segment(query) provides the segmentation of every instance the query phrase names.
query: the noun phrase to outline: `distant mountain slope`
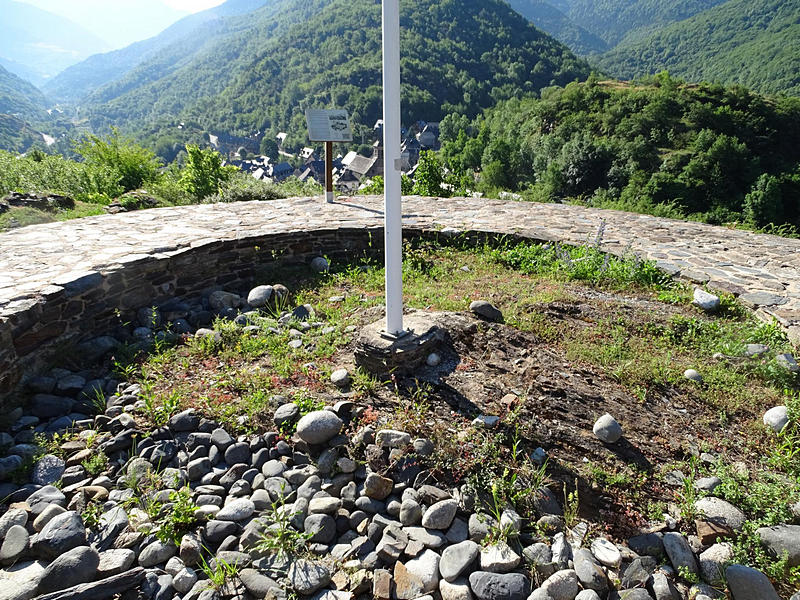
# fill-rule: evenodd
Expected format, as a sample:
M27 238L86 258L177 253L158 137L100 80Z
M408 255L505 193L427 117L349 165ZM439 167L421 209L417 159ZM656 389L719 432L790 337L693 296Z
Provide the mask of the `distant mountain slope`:
M70 65L74 64L97 52L102 52L108 48L107 43L98 38L82 27L64 18L23 3L6 0L0 0L0 58L5 59L4 66L17 71L22 76L33 77L33 83L40 84Z
M800 2L781 0L728 0L728 1L682 22L673 24L639 41L622 44L599 60L600 66L614 76L626 78L668 70L674 74L691 81L702 80L741 84L765 93L783 92L790 95L800 95Z
M608 46L601 38L576 24L552 3L541 0L508 0L511 7L532 22L535 26L551 35L566 45L575 52L583 55L607 50Z
M635 39L666 25L689 18L725 1L726 0L562 0L568 7L565 13L573 22L601 38L612 48L626 38Z
M38 120L47 116L46 109L46 101L44 95L33 85L0 66L0 113L14 115L25 120Z
M65 70L43 86L48 96L56 100L70 102L78 102L102 86L112 83L121 79L139 64L155 58L169 46L184 40L188 46L202 46L210 36L214 36L219 29L224 18L248 13L273 0L229 0L220 6L185 17L156 36L115 51L91 56L86 60ZM185 46L183 52L191 50Z
M98 90L90 99L89 113L95 126L122 124L133 130L162 131L179 117L208 129L246 135L286 128L301 136L305 129L303 113L306 106L341 106L349 109L355 122L370 125L381 113L381 45L380 4L370 0L276 0L251 14L228 20L217 37L188 54L191 44L186 41L166 49L111 86ZM560 43L541 32L500 0L406 0L401 5L403 100L404 121L420 119L437 120L455 109L472 115L499 99L588 76L589 67Z
M30 124L16 117L6 114L0 113L0 149L15 152L26 152L34 146L42 148L46 146L42 134L34 129Z

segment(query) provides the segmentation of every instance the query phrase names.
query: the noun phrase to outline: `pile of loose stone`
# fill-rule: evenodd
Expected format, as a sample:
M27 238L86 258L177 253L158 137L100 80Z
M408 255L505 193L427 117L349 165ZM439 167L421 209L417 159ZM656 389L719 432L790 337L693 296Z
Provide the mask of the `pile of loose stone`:
M358 427L364 409L347 400L303 416L295 403L281 403L274 415L274 432L236 438L218 424L189 409L171 417L165 426L147 432L142 427L145 405L140 386L59 370L31 381L33 403L0 438L0 500L0 600L133 598L195 600L285 598L290 594L317 599L568 600L703 600L724 597L717 589L725 580L734 600L771 600L779 598L764 573L732 562L732 546L722 540L741 530L745 516L735 507L713 495L697 500L696 536L679 533L675 518L620 544L590 535L587 522L567 527L556 495L546 487L535 491L535 514L526 520L512 508L487 505L487 492L441 482L428 467L437 451L432 441L376 425ZM259 286L244 297L220 291L196 304L140 311L138 325L126 334L144 343L182 329L200 336L216 333L203 327L216 313L253 327L240 311L256 310L283 292L279 286ZM188 489L197 508L195 524L172 543L156 533L176 508L176 491ZM78 434L60 446L64 458L49 454L35 461L29 483L9 482L25 461L38 454L34 433L51 434L69 429ZM800 564L800 525L786 524L758 531L768 551L789 554L790 564ZM603 415L595 426L595 436L614 445L624 432L611 415ZM109 458L107 470L96 477L87 472L87 463L99 449ZM285 324L310 317L310 307L297 307ZM711 478L694 483L710 495L719 483ZM233 573L220 585L208 577L227 569ZM103 413L92 417L97 397L104 401ZM142 509L145 502L159 506L156 517ZM490 428L498 419L484 416L479 424ZM298 540L305 542L303 553L292 552ZM335 380L346 383L347 372L337 371ZM159 327L166 318L172 322L171 332ZM703 581L688 587L686 574ZM682 473L669 474L681 486Z
M13 490L8 511L0 517L1 598L107 598L120 593L124 598L185 599L240 598L284 598L288 591L312 598L443 599L589 600L599 598L636 600L722 597L706 583L685 587L675 573L686 570L718 585L724 573L735 600L779 598L763 573L731 562L730 547L724 543L708 545L713 538L740 527L742 516L720 499L704 498L697 505L713 528L707 538L686 537L676 531L645 533L620 546L600 537L586 540L587 524L566 529L555 494L543 487L537 494L537 528L506 506L498 524L483 509L479 492L437 483L425 463L436 451L432 443L400 431L363 426L350 436L343 434L357 420L361 410L348 401L301 416L299 406L286 402L275 413L276 432L239 438L190 410L174 415L166 425L146 435L136 428L134 415L140 401L138 386L122 384L107 398L108 410L90 421L99 446L111 459L111 469L97 477L89 477L81 463L92 454L77 441L66 443L67 460L45 455L34 466L32 482ZM153 473L161 483L150 499L163 503L163 515L171 510L170 491L189 485L199 524L174 544L160 541L152 532L156 526L136 503L136 485ZM306 534L308 555L284 555L261 548L258 542L275 526L276 511L283 511L298 534ZM219 562L236 567L237 574L220 587L212 585L201 565L213 570ZM97 525L88 528L80 515L91 501L103 506ZM774 531L777 537L800 539L797 531ZM296 425L296 433L288 440L277 432ZM489 544L487 540L501 528L508 534Z

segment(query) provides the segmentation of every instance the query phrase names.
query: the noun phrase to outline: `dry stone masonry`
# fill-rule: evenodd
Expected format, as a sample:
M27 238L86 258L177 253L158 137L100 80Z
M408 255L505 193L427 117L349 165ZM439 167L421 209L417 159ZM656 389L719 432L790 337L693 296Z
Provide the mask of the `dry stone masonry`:
M283 404L274 413L275 424L298 426L291 438L278 431L238 437L190 409L172 416L166 425L148 433L138 429L134 417L146 409L138 386L106 380L105 412L78 423L79 438L62 445L66 459L46 455L37 461L29 484L0 483L8 508L0 517L0 600L96 598L204 600L286 598L288 593L310 599L445 600L585 600L608 599L670 600L719 598L715 588L725 577L735 600L778 599L768 579L760 571L733 564L730 544L691 540L669 529L638 535L620 546L603 537L588 537L585 522L566 526L561 506L545 487L533 522L527 522L508 505L496 521L489 491L442 484L425 467L436 450L428 439L414 439L406 432L368 425L354 428L364 409L347 400L300 416L297 404ZM788 555L790 564L800 564L800 526L786 524L757 531L768 551ZM737 508L717 498L707 497L696 502L698 515L717 525L717 536L742 528L743 516ZM170 540L155 533L179 506L182 489L197 507L190 529ZM82 462L92 451L85 448L90 438L110 456L110 467L100 475L87 474ZM24 417L12 429L20 452L25 431L41 419ZM292 544L264 545L264 539L289 539L293 536L306 544L307 550L297 555ZM222 563L237 574L218 585L210 577ZM56 411L40 423L52 431L64 415ZM688 589L675 574L694 574L701 582ZM158 511L144 511L147 501L161 503ZM100 507L90 522L86 507Z
M70 343L82 342L111 330L119 321L119 311L126 315L144 304L241 281L252 281L257 268L281 258L310 259L324 251L331 255L373 248L382 238L382 203L379 197L358 197L327 204L316 198L164 208L27 227L0 235L0 407L6 406L25 375L41 368L45 357ZM656 261L666 272L734 294L762 315L777 318L794 340L800 339L800 241L656 217L566 205L456 198L440 199L410 197L404 198L404 228L408 234L426 232L447 235L469 232L578 244L593 240L604 223L601 249L618 255L627 252ZM95 351L85 345L81 352Z

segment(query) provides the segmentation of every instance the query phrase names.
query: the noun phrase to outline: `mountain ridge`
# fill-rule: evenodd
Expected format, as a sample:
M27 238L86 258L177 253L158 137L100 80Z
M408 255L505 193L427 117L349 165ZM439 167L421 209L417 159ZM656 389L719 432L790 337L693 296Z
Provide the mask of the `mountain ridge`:
M588 31L573 21L560 9L554 3L543 0L507 0L512 8L530 21L538 28L548 33L566 45L580 55L592 54L608 50L608 44L598 36Z
M157 59L141 64L118 81L92 92L85 111L96 131L114 124L153 136L176 136L177 121L191 121L207 131L225 131L239 135L258 135L275 130L305 131L303 109L308 106L346 106L358 123L370 126L380 115L380 6L370 1L318 0L274 0L249 14L224 20L219 37L200 45L191 54L162 51ZM539 30L500 0L445 0L432 4L414 0L403 3L401 17L404 120L436 120L455 109L473 114L496 100L589 76L590 67L559 42Z
M30 79L33 84L40 84L70 65L79 62L94 53L109 48L106 43L81 26L62 17L27 4L10 0L0 0L0 13L4 16L0 28L0 56L5 60L3 64L8 70L15 70L19 64L19 75Z
M37 120L47 117L46 108L47 103L43 93L32 84L1 66L0 67L0 113L18 116L25 120Z
M200 31L203 27L216 20L248 13L266 4L273 0L228 0L219 6L184 17L156 36L130 45L124 48L101 54L96 54L77 64L66 69L43 86L44 91L53 99L69 102L79 102L98 89L119 80L136 67L171 45Z

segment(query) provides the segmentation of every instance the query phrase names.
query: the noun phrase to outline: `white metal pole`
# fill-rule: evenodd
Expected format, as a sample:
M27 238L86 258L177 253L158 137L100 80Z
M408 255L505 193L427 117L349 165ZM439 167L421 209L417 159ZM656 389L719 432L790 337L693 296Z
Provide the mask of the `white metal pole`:
M383 124L384 146L385 246L386 320L386 334L399 335L403 333L402 277L402 211L400 157L400 131L401 127L400 106L400 59L399 0L382 0L383 59Z

